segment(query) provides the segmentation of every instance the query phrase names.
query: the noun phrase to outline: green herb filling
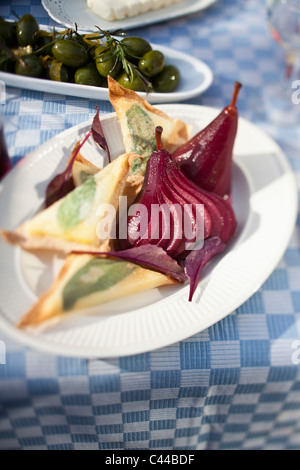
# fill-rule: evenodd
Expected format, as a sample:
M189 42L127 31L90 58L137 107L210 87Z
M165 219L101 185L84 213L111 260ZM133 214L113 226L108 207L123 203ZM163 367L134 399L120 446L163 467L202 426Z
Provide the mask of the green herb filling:
M114 286L131 274L136 268L135 266L123 261L118 261L100 258L93 258L72 277L66 285L63 291L63 306L64 310L69 310L73 308L77 300L99 291L104 291Z

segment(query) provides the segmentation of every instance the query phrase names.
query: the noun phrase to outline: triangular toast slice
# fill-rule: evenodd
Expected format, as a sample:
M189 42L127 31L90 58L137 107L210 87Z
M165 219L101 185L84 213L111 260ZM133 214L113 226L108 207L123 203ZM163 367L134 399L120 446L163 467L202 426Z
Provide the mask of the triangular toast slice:
M121 127L125 149L126 152L133 152L144 157L149 157L153 151L157 150L157 146L155 136L155 129L157 125L163 127L162 140L162 146L171 153L175 151L178 147L187 141L190 136L191 126L178 119L173 119L163 112L153 106L135 92L125 88L108 75L109 99L117 114Z
M105 210L107 203L117 211L119 203L119 198L123 193L130 165L130 155L123 154L94 175L91 176L67 195L39 213L12 232L2 231L4 238L10 243L20 245L23 249L32 250L45 249L61 252L66 254L74 250L80 250L89 248L99 250L103 249L103 245L107 245L108 240L102 240L97 232L98 223L105 217Z
M101 169L88 160L83 157L79 151L73 163L72 168L72 174L74 185L75 187L79 186L86 181L89 177L94 175L100 171ZM74 148L73 153L77 148L79 144L80 146L80 141Z
M169 285L179 283L170 277L161 273L144 268L130 262L99 257L88 254L69 254L58 276L50 289L45 293L41 297L25 316L19 321L18 327L22 328L30 326L36 326L50 319L60 319L63 315L77 311L86 311L95 307L100 307L94 313L100 314L102 304L143 291L165 285Z

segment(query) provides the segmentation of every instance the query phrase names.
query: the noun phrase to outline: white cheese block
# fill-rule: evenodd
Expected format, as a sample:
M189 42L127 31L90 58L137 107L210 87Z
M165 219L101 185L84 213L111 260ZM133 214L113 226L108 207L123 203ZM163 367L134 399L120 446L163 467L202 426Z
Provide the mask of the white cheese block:
M108 21L112 21L121 20L128 17L132 17L137 16L143 13L146 13L152 10L157 10L178 3L183 0L115 0L112 2L107 2L107 0L87 0L87 4L90 9L98 16Z

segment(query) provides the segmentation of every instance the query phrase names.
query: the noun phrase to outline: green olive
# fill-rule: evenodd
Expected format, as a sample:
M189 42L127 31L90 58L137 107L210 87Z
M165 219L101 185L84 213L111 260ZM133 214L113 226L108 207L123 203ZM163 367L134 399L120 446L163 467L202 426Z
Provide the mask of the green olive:
M40 29L39 37L36 45L37 49L42 48L40 52L43 56L47 55L51 55L51 50L54 37L53 33L41 30Z
M29 14L24 14L18 21L16 27L17 40L19 45L22 46L33 45L36 41L39 35L39 29L40 31L39 25L37 21L33 16Z
M51 58L48 58L48 59L44 61L44 72L45 78L55 81L66 82L70 81L69 80L69 75L68 68L63 64L55 59Z
M144 75L148 77L152 77L160 73L163 69L165 65L165 58L163 53L157 50L152 50L143 55L139 62L139 68L143 74Z
M58 61L67 66L77 68L83 65L87 62L89 57L87 51L83 45L76 41L72 39L60 39L54 42L52 49L52 54Z
M15 62L4 53L2 54L0 51L0 69L1 71L13 73L14 72L14 68ZM3 38L1 36L0 38L0 42L5 43ZM0 47L1 49L1 44Z
M104 86L105 80L105 78L101 76L100 75L94 63L90 63L76 70L75 75L75 83L85 85L96 86L100 86L98 87Z
M19 75L23 75L25 76L37 78L41 75L43 68L42 62L38 56L31 54L26 56L26 55L21 57L20 59L16 61L15 68L15 73Z
M4 41L7 46L14 46L17 44L16 29L16 22L11 22L4 20L1 16L0 18L0 33L1 37Z
M0 49L2 44L5 46L7 45L5 38L1 35L1 31L0 34Z
M119 74L122 68L122 64L119 58L109 51L104 52L108 47L101 45L96 48L95 53L95 60L96 66L98 71L101 76L106 77L109 75L113 78L116 78Z
M152 48L149 42L144 39L140 37L136 37L132 36L134 37L128 37L124 38L121 42L124 47L125 53L128 57L130 59L140 59L147 52L151 50L152 50Z
M124 72L124 73L119 76L117 80L120 85L128 89L136 91L144 91L146 90L145 85L141 77L138 73L138 72L134 71L133 75L133 79Z
M7 61L0 63L0 71L11 73L15 72L14 71L14 62L11 60L7 60Z
M160 74L154 77L153 82L153 87L156 92L167 93L172 92L178 87L180 80L180 73L177 67L171 65L167 65Z

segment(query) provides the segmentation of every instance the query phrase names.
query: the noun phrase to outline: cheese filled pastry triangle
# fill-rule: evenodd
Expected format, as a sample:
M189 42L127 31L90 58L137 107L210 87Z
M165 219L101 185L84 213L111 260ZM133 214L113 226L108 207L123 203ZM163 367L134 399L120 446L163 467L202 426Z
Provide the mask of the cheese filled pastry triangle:
M188 140L191 131L191 127L179 119L173 119L163 112L153 106L135 92L125 88L120 85L112 78L108 76L109 99L117 114L121 127L125 149L126 152L132 152L144 157L149 157L153 151L157 150L157 145L155 135L155 128L160 125L163 129L162 140L162 146L171 153Z
M94 175L100 171L102 170L86 159L79 153L73 163L72 170L72 176L74 184L75 187L79 186L86 181L89 177ZM81 144L79 143L75 146L74 151L76 151L77 147L77 146Z
M85 249L89 248L95 250L107 245L109 236L105 240L98 237L97 226L105 216L105 209L108 204L117 211L119 204L119 197L123 192L128 174L130 163L130 155L122 154L103 169L90 177L64 197L38 213L31 219L25 222L14 231L2 231L2 235L9 243L20 245L23 249L32 250L40 249L58 251L66 254L72 251Z
M40 297L36 303L25 315L17 326L21 328L32 326L37 326L50 319L59 319L66 314L98 307L96 313L101 315L101 305L111 301L143 291L165 285L175 284L179 282L172 278L159 272L147 269L127 261L104 258L88 254L69 254L58 276L50 289Z

